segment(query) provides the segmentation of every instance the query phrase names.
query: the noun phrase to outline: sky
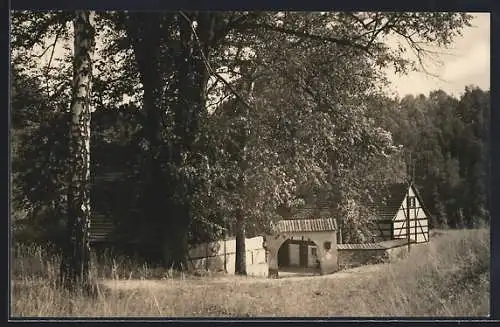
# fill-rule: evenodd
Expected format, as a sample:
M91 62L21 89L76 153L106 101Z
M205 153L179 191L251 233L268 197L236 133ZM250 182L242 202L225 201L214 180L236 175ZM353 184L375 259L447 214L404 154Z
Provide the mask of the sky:
M408 94L416 95L421 94L427 95L430 91L440 89L451 95L460 96L467 85L475 85L487 91L490 87L490 13L474 13L471 27L465 28L462 36L457 37L448 49L434 49L440 52L446 53L439 56L433 60L427 61L429 71L438 77L430 76L422 72L412 72L407 75L397 75L391 70L386 71L388 78L392 85L387 91L388 94L402 97ZM61 46L56 51L55 57L62 56L63 51ZM45 57L41 61L48 61L48 53ZM388 40L389 44L393 40Z
M439 56L440 63L430 62L429 65L433 74L437 74L439 78L429 76L424 73L416 72L411 73L406 76L399 76L389 71L388 78L393 84L391 90L401 97L408 94L416 95L421 94L427 95L430 91L440 89L451 95L460 96L467 85L476 85L486 91L490 88L490 13L474 13L474 18L471 22L473 26L465 29L462 36L457 38L449 48L440 50L449 54Z

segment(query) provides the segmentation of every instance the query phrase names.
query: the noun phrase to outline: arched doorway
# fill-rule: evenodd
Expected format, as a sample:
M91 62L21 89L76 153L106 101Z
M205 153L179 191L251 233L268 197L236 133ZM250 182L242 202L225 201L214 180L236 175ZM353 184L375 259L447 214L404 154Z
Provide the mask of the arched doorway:
M277 259L278 270L283 276L299 274L304 275L313 275L320 274L320 268L318 252L318 246L313 240L288 239L282 243L278 250Z
M269 270L269 277L279 277L278 272L291 269L303 273L306 271L313 273L331 273L338 270L337 259L336 236L336 226L334 220L330 219L291 220L283 220L278 222L274 229L274 234L266 235L265 240Z
M281 246L278 251L278 269L281 268L286 267L290 265L289 245L290 244L289 240L286 240Z

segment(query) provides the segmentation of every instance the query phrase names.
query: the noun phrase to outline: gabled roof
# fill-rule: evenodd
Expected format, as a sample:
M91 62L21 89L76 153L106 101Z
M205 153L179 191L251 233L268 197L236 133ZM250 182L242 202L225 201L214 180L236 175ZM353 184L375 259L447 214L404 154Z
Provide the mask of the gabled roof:
M377 216L377 219L384 220L388 220L394 217L401 206L403 201L408 193L408 189L411 187L421 206L427 216L430 217L430 215L423 203L422 197L420 195L414 184L402 183L394 183L388 185L384 188L383 188L373 196L368 206L372 209Z
M431 214L429 210L427 208L423 201L423 199L419 191L415 186L416 185L412 184L412 188L416 197L419 202L420 206L424 212L426 216L430 219L432 215Z
M372 209L377 216L377 219L392 219L396 214L402 203L402 202L407 194L409 186L407 183L394 183L386 186L379 191L372 197L370 202L368 206Z
M278 221L276 225L274 226L274 230L279 233L288 233L311 232L334 231L337 229L335 219L331 218L317 218L315 219L291 219Z

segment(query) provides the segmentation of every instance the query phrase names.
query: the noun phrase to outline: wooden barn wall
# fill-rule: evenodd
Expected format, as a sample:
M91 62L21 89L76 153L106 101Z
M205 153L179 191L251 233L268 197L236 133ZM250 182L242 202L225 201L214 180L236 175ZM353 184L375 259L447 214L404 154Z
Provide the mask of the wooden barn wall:
M373 220L374 227L373 232L375 240L376 241L382 241L389 240L393 239L393 227L392 229L393 224L391 220L375 220L374 222Z

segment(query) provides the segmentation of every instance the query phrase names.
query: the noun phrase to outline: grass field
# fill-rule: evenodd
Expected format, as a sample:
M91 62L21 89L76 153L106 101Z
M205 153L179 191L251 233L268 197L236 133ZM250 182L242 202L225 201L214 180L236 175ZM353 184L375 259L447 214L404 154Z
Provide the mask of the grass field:
M54 287L57 274L57 258L45 258L39 248L15 252L12 268L11 312L14 317L54 317L67 316L90 317L198 317L202 316L235 317L257 317L286 316L290 317L351 316L363 317L384 316L487 316L489 312L489 279L490 262L489 229L446 231L433 237L430 244L414 248L408 258L394 263L360 267L326 276L284 278L276 280L261 278L221 276L189 277L156 272L144 267L132 267L120 262L93 268L93 274L99 282L98 297L70 296ZM163 278L151 279L153 275Z

